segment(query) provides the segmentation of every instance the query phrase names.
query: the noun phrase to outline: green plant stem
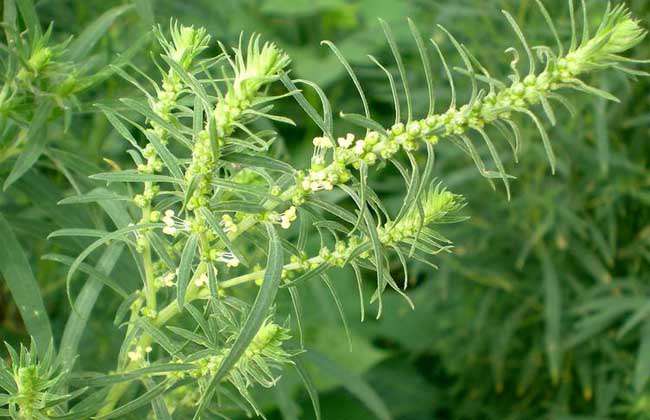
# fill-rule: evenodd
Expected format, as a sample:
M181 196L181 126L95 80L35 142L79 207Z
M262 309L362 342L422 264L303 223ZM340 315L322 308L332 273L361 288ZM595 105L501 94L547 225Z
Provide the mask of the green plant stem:
M144 285L145 289L146 305L148 309L155 311L157 306L156 290L154 269L151 254L151 248L150 241L147 239L146 243L143 250L143 262L145 274L145 283ZM143 212L143 218L149 219L150 211L149 205Z

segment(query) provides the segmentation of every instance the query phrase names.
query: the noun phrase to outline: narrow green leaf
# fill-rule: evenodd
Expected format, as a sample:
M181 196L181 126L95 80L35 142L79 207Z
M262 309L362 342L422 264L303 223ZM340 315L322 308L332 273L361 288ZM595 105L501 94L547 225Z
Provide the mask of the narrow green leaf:
M135 4L137 13L139 17L143 22L145 27L150 28L154 25L156 16L155 11L152 0L135 0Z
M323 120L327 129L329 133L333 133L333 128L332 113L331 106L327 97L324 91L315 83L311 81L303 79L296 79L293 83L301 83L306 84L314 89L320 98L323 110Z
M309 197L307 202L314 206L326 211L352 224L356 223L356 217L352 213L345 209L337 205L328 202L323 200L318 199L314 197Z
M180 168L180 163L178 159L172 154L159 137L154 130L145 130L144 134L155 149L157 153L173 177L179 179L183 179L183 174Z
M269 310L275 299L280 283L283 266L283 249L278 235L273 225L269 223L264 223L269 237L269 247L267 263L262 284L241 331L228 354L224 359L215 375L211 378L208 387L202 396L195 418L196 420L206 408L212 398L217 387L244 353L268 315Z
M379 318L382 312L382 294L385 289L387 282L385 274L384 260L385 260L382 244L379 240L376 223L366 205L360 206L361 200L352 190L345 185L340 185L340 188L347 192L360 207L360 216L362 216L367 228L367 231L373 251L375 259L374 269L377 274L377 290L376 295L378 302L379 308L377 316Z
M373 120L363 116L363 115L351 113L349 114L341 112L340 115L341 118L354 124L361 127L371 130L377 131L380 135L384 135L386 133L386 129L380 124Z
M210 206L210 210L214 212L222 213L229 212L238 212L252 214L258 214L267 211L264 205L244 200L234 200L230 201L220 202Z
M621 339L626 334L635 327L650 317L650 301L637 309L632 316L629 317L619 330L617 334L617 339Z
M527 114L534 122L537 127L540 134L542 138L543 145L547 155L551 169L551 170L554 175L556 167L556 158L551 145L550 140L547 133L538 117L531 111L527 109L523 108L517 108L516 110L523 113Z
M431 64L425 48L423 40L419 30L412 20L409 17L408 22L411 33L416 42L417 47L420 55L427 86L427 92L429 100L429 106L427 115L431 115L434 113L435 103L433 82L433 78L431 68Z
M198 235L191 235L188 239L183 249L178 269L177 294L177 301L179 308L183 309L185 297L191 274L193 261L194 261L198 245Z
M331 281L328 277L324 272L320 277L326 285L331 294L337 308L338 313L344 328L349 349L352 351L352 345L350 332L348 324L346 319L344 310L341 302Z
M107 375L93 376L89 377L83 376L71 379L71 384L79 386L99 387L132 380L152 375L191 370L196 368L196 365L185 363L166 363L153 365L138 369L132 370L127 372Z
M232 153L222 157L221 159L228 162L235 163L247 166L264 168L269 170L273 170L289 174L293 174L296 170L290 165L282 161L266 156L245 154L243 153Z
M154 399L166 392L170 385L167 381L163 381L152 388L143 394L124 405L106 414L95 417L94 418L98 420L100 419L123 418L124 415L150 403Z
M169 355L173 356L177 354L180 350L179 345L170 338L160 329L154 325L147 319L143 317L141 317L136 320L136 325L150 335L154 341L160 345Z
M597 146L600 171L603 176L607 176L609 171L610 159L610 141L608 131L607 103L604 99L600 98L594 101L595 114L594 123L596 143Z
M210 333L210 329L207 322L202 315L198 309L188 302L184 307L192 317L200 328L205 336L209 337Z
M392 31L386 21L382 19L378 19L386 38L398 68L404 91L407 107L407 121L410 122L412 118L412 103L409 86L403 61L396 42L395 41Z
M477 128L477 130L480 134L487 146L491 156L497 168L499 174L504 184L506 191L507 195L507 199L510 200L511 196L509 183L507 174L504 167L501 159L493 143L487 133L483 129Z
M74 420L90 418L94 414L105 404L105 400L108 393L108 387L88 394L85 398L73 406L68 414L59 416L52 416L51 419L62 420Z
M535 74L535 61L534 56L528 43L521 29L514 19L511 14L504 10L502 12L506 18L508 22L513 29L523 46L527 54L529 61L529 74Z
M153 410L153 415L156 420L172 420L172 418L167 407L164 397L161 395L153 399L151 403L151 406ZM148 391L154 388L157 383L151 379L147 377L142 380L143 384Z
M347 60L336 46L335 44L328 40L321 41L321 45L327 45L332 51L344 67L354 84L357 90L361 100L366 118L370 119L370 113L368 103L363 89L354 71L351 66Z
M411 176L408 178L408 172L398 160L391 159L392 162L407 182L407 190L403 203L397 216L393 223L397 223L403 219L408 213L409 209L413 208L413 206L417 205L417 199L420 183L419 167L416 161L412 161L412 169Z
M91 179L109 182L145 182L168 183L174 183L179 184L182 180L176 178L164 175L142 173L136 170L124 170L122 171L108 172L96 174L90 176Z
M401 112L400 99L398 95L396 86L394 78L390 71L384 66L372 55L368 55L369 59L379 67L383 71L387 78L390 86L393 99L394 112L395 114L394 124L398 124L401 120Z
M620 100L615 96L608 92L586 84L582 80L578 79L572 79L570 84L568 86L576 90L584 92L588 94L597 96L613 102L620 103Z
M109 233L108 231L98 229L76 228L63 228L65 229L60 229L53 232L48 235L47 239L50 239L60 237L92 237L99 238L103 237Z
M224 244L228 250L234 254L240 261L240 262L246 266L249 266L248 260L243 253L239 252L225 232L223 230L219 222L216 218L212 212L205 208L200 208L199 212L205 219L208 223L211 229L217 234Z
M380 397L376 392L363 378L351 373L345 368L337 364L317 351L310 350L305 353L305 357L316 366L324 373L338 379L345 388L359 399L375 415L377 419L388 420L392 418L388 409Z
M282 420L299 420L300 408L294 400L292 395L290 386L287 383L287 379L284 377L278 379L278 382L272 387L275 395L275 401L277 402L278 408L282 416Z
M87 25L83 32L75 39L69 45L66 56L72 61L78 61L88 54L99 40L105 35L117 17L133 7L133 5L125 5L112 8Z
M75 260L68 271L67 280L69 282L81 263L97 248L113 240L124 240L124 237L129 233L148 228L159 228L165 226L161 223L150 223L146 224L142 224L125 227L112 232L108 233L90 245L85 249L80 254Z
M211 102L204 88L195 77L182 67L179 63L165 55L162 56L165 61L184 82L184 83L190 87L192 91L201 101L202 106L209 110L211 106Z
M0 271L25 324L28 332L35 340L40 355L44 355L52 341L52 332L49 319L45 309L39 286L33 274L28 260L9 224L0 212L0 237L3 243L0 247Z
M327 263L321 263L315 268L310 269L293 279L280 286L283 287L294 287L299 285L314 277L318 276L322 274L332 267Z
M45 149L47 138L45 126L53 107L53 102L46 100L41 103L35 111L24 139L26 146L18 158L4 183L3 188L5 191L17 180L22 176L34 165Z
M134 302L140 297L139 293L133 292L127 299L123 300L121 304L120 304L115 312L114 320L113 321L113 325L118 326L122 323L127 314L131 309Z
M15 0L3 0L3 22L5 26L5 32L6 38L9 43L15 42L16 35L17 15Z
M641 333L641 339L634 372L634 388L637 394L641 394L645 388L645 386L650 378L650 319L647 319L644 323Z
M121 136L125 139L136 149L141 151L142 149L137 142L129 130L120 120L117 114L113 111L107 107L101 104L94 105L101 110L105 115L111 124L118 132Z
M257 197L275 201L278 202L282 202L279 198L269 193L266 189L256 186L238 183L225 180L226 179L213 178L211 181L213 185L215 185L227 189L247 194L253 195Z
M321 412L318 391L311 378L302 360L303 356L297 356L294 360L294 366L303 383L312 403L313 408L316 420L321 420Z
M530 305L530 301L522 304L512 313L508 317L502 324L499 331L494 338L491 348L491 358L494 375L495 385L498 393L503 389L504 383L505 365L508 353L512 348L514 335L521 322L523 317Z
M82 263L79 266L79 271L83 272L89 275L90 277L100 281L105 285L109 287L125 299L129 294L116 282L108 276L88 264ZM43 259L58 262L70 266L74 262L73 258L64 255L56 254L47 254L42 257ZM119 256L119 252L116 254Z
M286 73L283 73L280 77L280 81L284 84L288 91L295 92L293 95L296 100L306 113L321 129L325 135L327 135L330 139L333 138L331 130L323 119L303 95Z
M477 82L476 72L475 72L470 59L467 53L463 47L449 31L441 25L437 25L447 36L451 41L462 60L465 65L466 71L470 78L471 84L471 96L469 106L471 107L474 103L477 98L478 89Z
M33 40L41 36L42 32L38 17L32 0L16 0L17 5L28 32L29 37Z
M186 329L178 327L172 326L165 327L170 331L183 339L193 342L201 346L206 347L210 347L210 342L202 335Z
M552 379L554 383L558 382L561 369L562 354L561 341L561 326L562 310L561 291L556 271L551 259L544 245L540 244L537 248L539 257L542 264L542 269L544 289L544 308L545 330L545 343L546 353L549 360L549 367Z
M192 145L184 135L180 131L177 127L165 120L148 107L141 102L130 98L124 98L120 100L130 108L163 127L170 135L176 139L182 144L191 149Z
M65 204L79 204L94 203L100 201L129 201L133 199L130 197L121 195L109 190L95 190L88 193L64 198L56 204L64 205Z

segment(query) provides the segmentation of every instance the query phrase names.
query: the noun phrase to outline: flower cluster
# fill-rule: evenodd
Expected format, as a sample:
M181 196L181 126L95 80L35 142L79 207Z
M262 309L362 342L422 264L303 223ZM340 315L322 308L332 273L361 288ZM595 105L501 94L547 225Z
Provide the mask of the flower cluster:
M267 42L260 47L260 35L250 38L245 57L244 52L240 49L236 51L236 59L235 78L233 84L233 88L230 92L232 96L231 102L235 105L243 105L250 101L262 87L270 81L289 65L290 61L289 57L274 44ZM234 105L231 103L227 105Z
M613 8L610 13L606 14L597 31L590 39L583 41L579 48L568 53L562 65L569 75L576 76L587 71L620 64L629 60L618 55L636 46L645 38L647 31L641 27L638 21L634 19L625 5L621 3Z
M21 345L19 353L7 344L7 348L10 358L10 367L0 357L0 390L4 390L1 406L8 406L6 411L12 418L23 419L49 418L58 412L53 407L72 398L69 394L62 394L56 389L65 379L69 372L63 370L55 355L52 344L43 355L37 354L33 340L29 350Z
M283 347L284 342L290 339L289 330L274 323L268 322L261 327L232 371L227 379L238 386L242 386L242 390L246 390L253 382L268 387L272 386L276 380L272 375L271 368L280 364L290 363L290 355ZM205 357L193 362L198 368L188 372L191 377L202 378L215 376L223 360L231 349L226 348L218 354Z
M271 387L277 382L276 369L283 365L290 364L293 354L284 348L287 342L291 337L287 328L272 322L269 317L263 323L239 359L226 375L223 380L232 384L246 401L251 402L249 391L252 386L259 385L266 387ZM194 365L194 369L174 371L167 374L175 381L190 377L197 380L199 389L204 389L210 381L218 372L224 360L232 350L232 346L239 336L240 331L239 318L244 319L249 308L241 302L231 298L225 298L218 303L210 303L214 311L211 316L211 322L218 333L219 343L211 343L209 347L187 356L178 356L174 358L174 362Z
M246 52L239 50L235 50L235 78L224 97L217 102L212 113L215 126L216 138L210 138L209 129L204 129L195 141L192 152L192 160L185 173L185 178L188 183L192 183L195 178L199 180L188 203L188 209L192 210L206 205L211 192L211 180L215 167L216 158L215 151L235 129L245 114L251 107L253 101L263 86L274 80L279 76L279 72L289 64L288 56L271 43L266 43L260 48L259 43L259 37L253 37Z
M516 71L509 86L490 81L490 90L486 95L482 92L475 97L470 102L457 108L453 105L443 113L430 115L422 119L394 125L386 131L369 131L364 138L357 139L353 133L337 139L336 144L326 137L315 137L314 150L310 170L296 172L295 185L280 197L289 200L296 206L301 205L309 195L319 191L330 191L337 185L347 183L352 177L351 168L358 169L363 165L374 166L380 159L389 159L401 150L414 152L422 142L437 143L440 138L465 135L469 130L480 130L498 120L509 122L513 112L524 112L532 116L531 106L541 103L547 108L547 103L557 89L568 87L584 90L586 85L576 77L582 73L597 67L605 67L618 64L622 59L615 55L633 47L645 36L645 32L631 17L622 5L610 12L595 35L564 56L557 57L545 49L546 68L538 74L531 72L522 79ZM378 230L382 243L392 243L413 237L422 225L427 225L428 215L423 222L412 210L409 216L396 223L389 222ZM333 252L325 247L317 258L307 259L294 256L291 267L306 270L323 261L336 265L346 262L350 252L350 247L337 243ZM433 215L440 204L457 202L457 196L443 190L441 194L429 194L429 198L437 195L436 200L428 200L425 205ZM328 155L332 160L327 163Z
M406 126L399 122L385 132L370 131L365 137L357 139L354 134L349 133L344 137L337 138L337 147L326 137L318 137L314 139L315 150L310 169L306 173L300 170L296 174L296 185L291 191L289 199L296 205L300 205L312 193L325 190L330 191L337 185L346 183L353 177L350 168L359 169L363 163L370 167L378 163L379 158L389 159L401 150L410 151L418 150L420 139L434 143L438 140L436 136L432 134L435 130L429 127L427 120L413 121ZM332 150L332 160L330 164L325 163L327 150Z
M336 147L328 137L316 137L313 142L315 147L311 167L308 172L298 171L295 186L287 196L296 205L302 204L307 196L314 192L332 190L335 185L347 183L351 178L350 167L357 169L363 164L370 166L375 165L379 158L388 159L401 150L415 151L423 141L435 144L440 138L464 134L470 129L481 130L485 126L499 120L509 120L513 112L525 112L533 105L546 102L552 95L552 91L565 87L582 89L586 86L577 78L580 74L598 67L618 65L622 58L616 55L633 47L643 39L646 32L633 20L625 7L620 5L607 15L597 33L578 48L561 57L556 57L547 51L547 65L545 70L538 74L531 73L522 80L518 74L513 74L511 86L492 85L489 93L457 108L453 106L441 114L435 114L405 123L399 122L384 132L371 131L363 138L357 139L353 133L339 138ZM326 165L326 155L331 150L332 162Z
M377 228L379 241L383 247L392 247L402 243L411 244L419 235L423 234L423 229L437 223L450 222L461 220L456 214L464 205L462 197L443 189L438 185L427 192L420 201L418 206L414 204L401 220L389 221ZM370 257L370 242L368 238L362 235L353 235L344 240L338 240L331 249L323 246L316 257L308 258L304 255L291 255L290 264L284 266L283 277L286 281L294 278L301 273L316 269L323 264L330 266L342 267L346 265L354 255L362 259ZM440 251L448 248L438 242L449 242L436 233L436 238L429 240L429 244L434 244ZM433 231L425 230L424 235L430 236ZM362 251L357 254L358 249Z
M198 56L201 52L207 48L210 40L209 36L204 28L197 28L180 25L176 22L170 23L171 43L163 36L158 37L167 55L173 60L181 65L185 69L189 68L191 64ZM161 33L160 28L156 32Z
M167 53L168 57L179 63L184 71L190 69L194 60L208 45L209 39L204 29L196 29L192 27L180 26L176 23L170 23L172 42L168 41L161 33L161 28L157 28L158 37L159 41ZM173 114L182 93L183 85L180 75L174 69L170 69L164 76L160 87L156 86L157 93L155 97L149 97L149 104L152 111L165 122L173 122ZM143 192L134 196L134 204L143 209L141 222L146 223L152 221L150 208L153 201L160 191L160 187L152 182L145 182ZM163 171L163 164L153 144L149 143L142 149L142 155L146 162L137 164L138 171L145 174L152 174ZM162 144L167 144L169 134L165 127L155 120L151 120L148 135L157 136ZM176 229L172 226L167 225L165 229L169 232ZM140 250L145 250L147 246L140 246Z
M389 221L385 225L378 228L378 236L381 243L386 245L390 245L410 240L416 237L423 227L444 221L446 217L451 216L463 207L464 203L461 196L452 193L442 188L438 185L423 196L419 206L413 206L404 217L397 221Z
M291 206L282 213L270 212L268 216L269 221L280 224L282 229L290 229L291 225L297 218L297 209L295 206Z
M128 352L127 355L130 361L139 364L146 364L145 358L153 350L151 346L147 346L143 347L144 346L137 345L133 350Z

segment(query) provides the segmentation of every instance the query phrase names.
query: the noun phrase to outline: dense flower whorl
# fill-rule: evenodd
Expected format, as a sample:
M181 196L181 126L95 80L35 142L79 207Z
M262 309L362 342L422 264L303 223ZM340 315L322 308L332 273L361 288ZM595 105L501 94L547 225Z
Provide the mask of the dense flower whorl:
M266 42L260 48L260 35L251 37L245 56L243 51L236 51L236 59L235 78L232 92L235 98L241 100L250 99L265 84L269 82L269 78L273 78L289 65L290 61L288 55L281 50L273 43Z
M198 184L193 192L188 204L188 209L192 210L206 205L211 191L210 181L216 162L215 149L223 143L227 137L233 133L238 122L251 107L253 100L257 97L264 86L279 77L279 73L289 64L288 56L271 43L266 43L260 48L258 36L251 38L247 51L235 50L234 62L236 63L234 80L223 97L218 100L212 112L215 126L216 138L210 138L208 128L200 132L192 151L192 160L185 173L185 179L190 184L198 177ZM217 142L217 146L210 143Z
M622 59L618 55L636 46L645 38L647 31L641 27L638 21L634 19L624 4L618 4L610 13L606 14L604 19L594 36L587 40L575 50L567 54L567 60L571 65L571 73L578 74L593 69L618 63Z
M170 59L177 62L184 68L188 68L191 63L197 58L200 53L209 46L210 37L204 28L196 28L189 26L180 25L176 22L170 23L171 42L167 41L164 37L159 37L162 45Z

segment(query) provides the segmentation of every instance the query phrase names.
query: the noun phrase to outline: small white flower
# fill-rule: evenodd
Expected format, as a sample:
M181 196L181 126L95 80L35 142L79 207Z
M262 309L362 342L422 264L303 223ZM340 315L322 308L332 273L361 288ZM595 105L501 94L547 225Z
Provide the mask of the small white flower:
M173 236L177 234L178 230L189 231L189 223L175 216L175 212L170 209L165 211L164 215L161 220L166 225L163 229L163 233Z
M339 146L345 148L349 148L352 144L354 141L354 135L350 133L348 133L345 138L341 137L340 136L337 140Z
M316 147L324 148L328 148L332 147L332 144L329 138L325 137L315 137L313 140L313 145Z
M317 165L321 165L325 163L325 159L326 151L333 146L329 138L325 137L316 137L312 140L315 147L313 153L312 160L312 164Z
M136 240L140 238L140 232L136 230L135 230L131 232L134 236L136 239ZM136 225L134 223L130 223L129 222L128 227L132 227Z
M364 151L365 145L365 141L361 140L359 140L355 142L354 148L354 152L358 154L362 154Z
M134 350L127 353L128 358L133 362L138 362L143 360L144 356L144 351L142 347L138 345Z
M320 191L325 189L325 186L323 182L321 181L314 181L310 183L310 187L311 191L315 192Z
M326 179L327 175L325 171L315 171L310 175L313 180L318 181L322 181Z
M208 277L207 273L203 273L194 280L195 286L199 288L208 284Z
M310 186L310 189L314 192L325 190L330 191L333 189L333 184L332 182L328 180L323 180L325 181L313 181Z
M236 267L238 266L240 262L238 258L231 252L222 252L219 256L217 260L224 263L229 267Z
M163 233L171 236L175 236L177 232L177 229L173 226L165 226L163 229Z
M333 190L333 185L329 178L328 173L324 170L312 172L303 182L303 188L308 189L314 192L324 190Z
M295 206L290 206L280 217L280 224L283 229L289 229L289 226L290 228L292 222L296 220L297 217L296 210Z
M165 275L161 277L160 283L162 287L173 287L175 284L175 280L176 274L174 271L170 271L165 274Z
M238 230L237 226L230 215L224 214L220 223L220 225L226 233L235 232Z
M314 155L313 155L311 160L312 164L317 165L323 165L325 162L325 157L323 153L321 151L324 149L315 149Z

